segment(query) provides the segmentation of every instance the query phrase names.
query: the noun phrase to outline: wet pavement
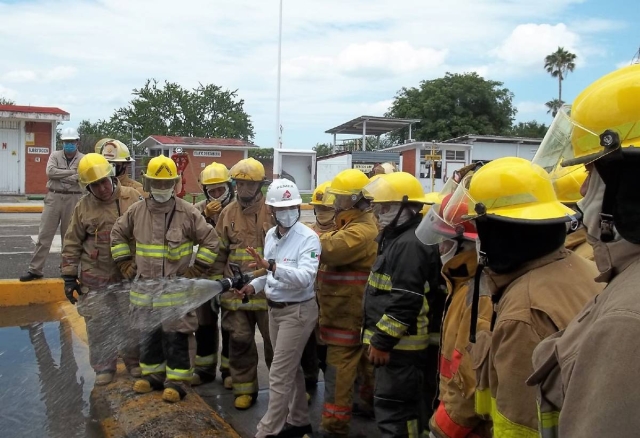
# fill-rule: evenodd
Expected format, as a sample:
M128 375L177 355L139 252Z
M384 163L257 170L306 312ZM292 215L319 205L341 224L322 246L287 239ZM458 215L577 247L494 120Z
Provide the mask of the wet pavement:
M90 396L93 386L94 374L88 363L88 348L72 330L68 320L62 317L56 305L0 308L0 368L0 435L10 437L102 437L98 423L91 418Z

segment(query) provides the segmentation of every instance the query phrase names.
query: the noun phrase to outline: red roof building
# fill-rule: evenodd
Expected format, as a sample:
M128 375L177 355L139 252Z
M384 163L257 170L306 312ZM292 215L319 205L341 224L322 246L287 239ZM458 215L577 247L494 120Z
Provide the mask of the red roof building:
M49 156L56 148L56 131L58 123L70 120L70 114L62 109L55 107L23 106L17 105L0 105L0 161L1 165L0 180L0 194L21 195L26 194L46 194L46 166Z

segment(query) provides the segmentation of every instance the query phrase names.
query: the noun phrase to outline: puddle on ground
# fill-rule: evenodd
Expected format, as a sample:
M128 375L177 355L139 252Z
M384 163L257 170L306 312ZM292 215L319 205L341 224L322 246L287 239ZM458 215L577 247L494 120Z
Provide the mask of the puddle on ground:
M52 306L26 306L0 309L0 436L15 437L87 437L94 438L102 436L98 422L91 416L90 394L94 384L94 373L89 364L89 349L74 333L68 320L60 315Z

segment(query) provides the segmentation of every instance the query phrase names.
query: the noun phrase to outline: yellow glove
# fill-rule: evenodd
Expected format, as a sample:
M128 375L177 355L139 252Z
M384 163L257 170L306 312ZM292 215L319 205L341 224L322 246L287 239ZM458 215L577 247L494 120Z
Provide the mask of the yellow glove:
M127 280L132 280L135 278L137 269L133 260L131 259L118 262L117 265L124 278Z
M218 201L217 200L213 200L207 204L204 211L206 216L209 218L213 219L215 215L217 215L221 212L222 208L222 204Z
M207 269L197 264L194 264L194 265L188 268L185 272L184 277L189 278L199 278L203 276L206 272Z

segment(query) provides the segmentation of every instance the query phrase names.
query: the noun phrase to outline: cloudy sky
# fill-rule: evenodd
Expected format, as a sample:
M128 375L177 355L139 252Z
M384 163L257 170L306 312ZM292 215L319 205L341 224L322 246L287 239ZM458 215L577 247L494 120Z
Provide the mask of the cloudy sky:
M640 44L640 32L635 22L638 8L635 0L284 0L283 26L281 123L286 148L310 148L318 142L332 141L324 131L360 115L384 115L399 88L419 85L420 80L438 78L446 72L475 71L489 79L502 81L514 93L518 121L537 120L548 124L550 120L543 103L557 96L557 82L543 70L543 58L561 45L579 55L576 69L563 84L563 100L570 101L591 81L631 61ZM142 86L147 78L177 82L186 87L196 87L199 81L238 90L256 130L255 144L272 148L276 141L276 94L278 26L278 0L0 0L0 95L14 100L19 104L60 107L71 113L70 127L85 119L107 118L131 99L131 89Z

